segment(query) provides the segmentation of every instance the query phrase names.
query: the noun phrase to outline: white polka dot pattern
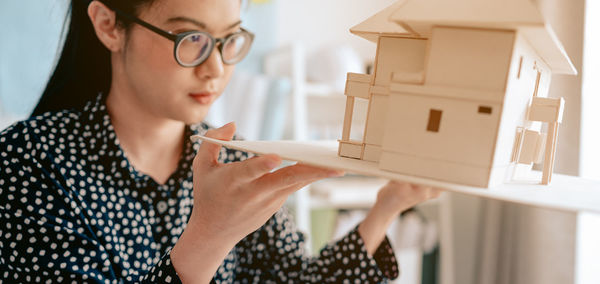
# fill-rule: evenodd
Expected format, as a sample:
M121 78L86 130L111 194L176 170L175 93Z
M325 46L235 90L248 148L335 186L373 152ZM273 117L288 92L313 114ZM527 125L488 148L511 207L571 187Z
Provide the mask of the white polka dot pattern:
M200 144L187 141L177 169L162 186L147 175L138 171L129 163L120 146L105 106L105 96L100 95L82 110L49 113L14 124L0 133L0 279L10 283L34 282L113 283L147 282L152 283L181 283L170 261L169 253L186 226L193 205L191 164ZM214 276L213 283L316 283L331 282L350 283L383 282L398 275L398 267L387 237L372 258L368 255L356 228L340 240L325 247L318 257L307 257L303 248L304 238L295 228L286 210L282 209L257 231L249 235L232 249ZM247 153L222 148L220 162L240 161L249 158ZM209 128L205 123L186 127L186 135L202 134Z

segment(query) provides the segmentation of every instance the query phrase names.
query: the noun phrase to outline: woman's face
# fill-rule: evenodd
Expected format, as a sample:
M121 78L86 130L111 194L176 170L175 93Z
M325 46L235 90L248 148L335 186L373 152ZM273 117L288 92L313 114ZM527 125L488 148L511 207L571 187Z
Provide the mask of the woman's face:
M127 35L127 43L121 57L125 80L118 80L128 84L129 93L134 96L133 101L155 116L181 121L188 124L202 121L213 103L221 94L232 74L235 66L223 64L218 48L214 48L213 52L205 62L196 67L181 67L173 57L173 42L141 26L133 24ZM142 9L137 17L162 29L176 34L187 31L198 30L207 32L217 39L240 30L240 0L157 0L151 5Z

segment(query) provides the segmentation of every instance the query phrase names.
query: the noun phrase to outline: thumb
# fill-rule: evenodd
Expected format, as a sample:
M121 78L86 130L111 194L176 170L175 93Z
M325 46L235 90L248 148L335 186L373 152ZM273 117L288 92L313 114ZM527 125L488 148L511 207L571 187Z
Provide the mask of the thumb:
M209 141L203 141L193 163L199 166L205 165L212 166L216 164L218 159L221 147L220 145L208 142ZM221 127L216 129L212 129L206 132L205 136L208 137L221 140L230 141L233 137L236 127L234 122L231 122Z

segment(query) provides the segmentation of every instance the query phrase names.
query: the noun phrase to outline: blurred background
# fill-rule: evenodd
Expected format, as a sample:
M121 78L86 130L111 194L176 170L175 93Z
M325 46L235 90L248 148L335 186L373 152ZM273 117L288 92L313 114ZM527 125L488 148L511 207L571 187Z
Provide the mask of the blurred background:
M207 120L216 127L235 120L241 135L249 140L310 139L334 140L340 138L345 106L344 85L347 72L367 73L375 56L375 45L349 33L350 28L395 2L391 0L250 0L243 14L244 26L256 34L255 44L249 56L238 67L228 88L212 109ZM512 284L527 283L582 283L578 271L577 239L581 231L577 214L534 208L445 192L438 200L428 202L402 215L388 232L400 261L401 275L394 283L416 284L421 283L467 284L484 283ZM600 119L600 43L599 28L600 2L593 0L537 0L579 72L577 76L553 76L550 96L566 98L566 109L559 139L555 172L600 179L600 136L595 126ZM68 5L67 0L6 0L0 2L0 24L3 28L0 40L0 129L29 116L47 81L60 51L62 28ZM377 191L386 181L358 176L320 182L299 192L289 200L289 206L295 213L297 226L309 236L309 248L314 255L326 242L336 239L360 222L375 199ZM352 125L358 129L363 126L358 119Z

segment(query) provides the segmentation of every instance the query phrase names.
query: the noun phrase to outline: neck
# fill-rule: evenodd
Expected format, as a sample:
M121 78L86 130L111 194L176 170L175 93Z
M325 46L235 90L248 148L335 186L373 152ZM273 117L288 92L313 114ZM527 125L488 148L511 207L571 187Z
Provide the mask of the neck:
M114 128L122 149L132 165L139 171L149 175L156 181L161 184L165 183L169 177L176 169L183 150L183 143L185 126L183 122L157 116L140 107L134 96L116 88L112 88L107 98L107 108Z

